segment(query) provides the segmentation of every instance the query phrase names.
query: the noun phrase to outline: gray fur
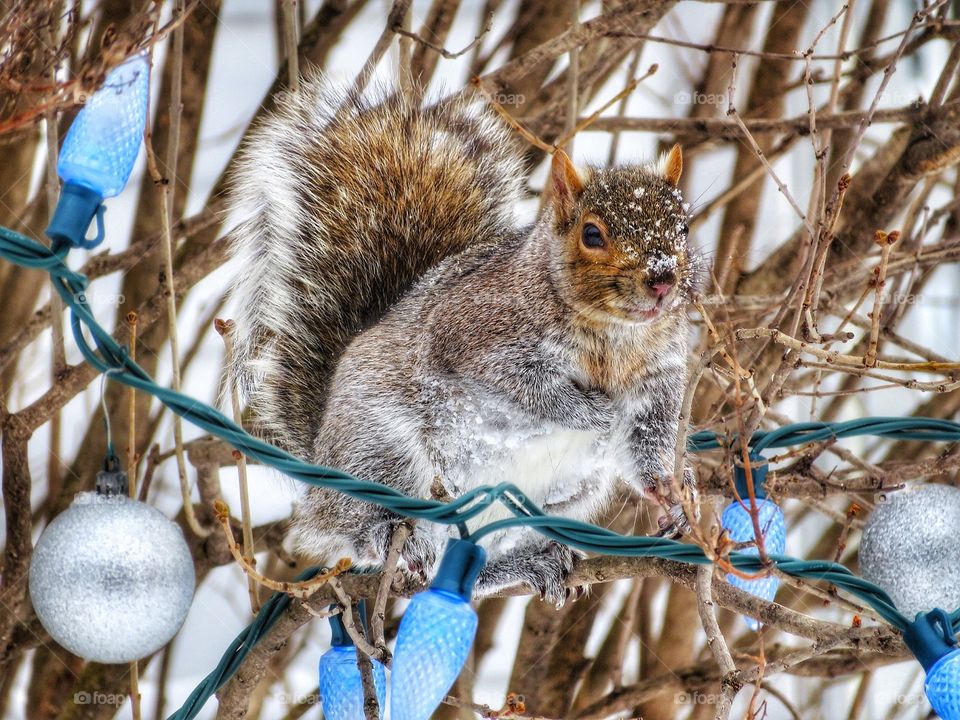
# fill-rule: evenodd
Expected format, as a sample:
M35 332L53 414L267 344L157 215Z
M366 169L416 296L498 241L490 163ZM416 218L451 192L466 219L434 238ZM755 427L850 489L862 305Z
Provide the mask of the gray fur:
M546 511L582 520L597 518L620 476L648 493L671 466L685 376L687 324L685 306L695 288L700 262L687 247L680 194L651 167L595 171L586 180L578 212L603 214L630 268L584 284L573 237L548 207L533 228L517 228L511 214L522 180L518 155L506 130L489 114L474 115L458 104L439 110L416 110L391 97L376 107L356 104L348 122L330 121L331 92L315 81L304 84L302 98L267 121L248 148L236 200L251 211L236 232L247 264L235 291L246 305L238 321L241 368L248 380L253 408L264 432L308 458L419 497L430 497L435 478L452 497L480 485L510 480ZM325 562L348 554L358 563L382 563L397 516L333 491L311 487L295 512L294 533L298 551ZM565 599L563 579L574 561L571 551L525 529L491 536L484 542L491 557L477 584L480 594L524 582L558 605ZM420 157L395 148L396 174L365 186L362 199L354 178L371 175L372 156L343 153L343 135L369 129L375 116L385 149L412 135L441 138ZM430 575L450 529L420 522L402 554L409 568ZM677 286L652 319L637 319L629 314L653 305L643 282L666 254L676 259ZM451 193L438 190L438 182L457 188L472 184L486 200L480 213L448 208ZM409 162L448 168L426 185ZM397 188L404 185L403 219L387 215ZM444 229L445 237L410 237L413 228ZM507 516L495 505L470 526ZM635 204L637 187L651 196ZM445 146L457 158L435 155ZM428 260L404 263L409 254Z

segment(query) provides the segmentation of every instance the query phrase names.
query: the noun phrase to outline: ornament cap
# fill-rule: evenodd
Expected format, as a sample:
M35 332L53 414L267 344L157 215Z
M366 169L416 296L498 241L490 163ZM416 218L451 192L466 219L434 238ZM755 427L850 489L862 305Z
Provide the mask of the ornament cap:
M336 647L351 647L355 644L347 631L343 622L342 612L328 617L331 630L331 646ZM366 602L362 600L358 603L358 610L363 628L365 633L367 632L368 622L366 607ZM331 605L330 609L337 609L338 605Z
M941 609L937 608L929 612L917 614L916 618L903 632L904 641L927 673L942 658L958 649L953 633L951 621L946 612Z
M127 496L129 493L128 475L122 470L118 459L115 455L111 455L106 460L104 464L104 469L97 474L95 487L97 495L110 496Z
M79 248L92 248L100 244L104 237L104 233L102 196L98 191L77 182L67 181L63 188L52 219L45 232L56 245L66 245ZM88 241L85 234L95 216L97 221L97 235Z
M341 617L338 613L329 617L329 623L331 630L331 646L336 647L343 647L352 646L354 643L347 632Z
M766 497L765 488L765 481L768 473L769 465L765 458L758 454L750 453L749 459L750 463L750 471L755 497L761 499ZM737 493L742 498L749 497L749 492L746 471L742 465L734 462L734 480Z
M471 598L474 584L478 575L486 561L486 554L484 549L475 543L468 540L456 539L450 539L447 544L445 552L436 575L431 585L432 589L445 591L458 596L468 603Z

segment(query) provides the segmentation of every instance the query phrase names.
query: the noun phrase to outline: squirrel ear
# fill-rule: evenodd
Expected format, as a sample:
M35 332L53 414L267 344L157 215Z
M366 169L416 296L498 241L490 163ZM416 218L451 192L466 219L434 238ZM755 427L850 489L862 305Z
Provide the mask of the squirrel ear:
M661 162L661 172L666 180L673 186L677 186L681 177L683 166L682 152L680 144L675 144Z
M583 191L583 181L578 171L565 151L557 147L553 154L551 169L555 207L558 218L561 222L568 220L574 203Z

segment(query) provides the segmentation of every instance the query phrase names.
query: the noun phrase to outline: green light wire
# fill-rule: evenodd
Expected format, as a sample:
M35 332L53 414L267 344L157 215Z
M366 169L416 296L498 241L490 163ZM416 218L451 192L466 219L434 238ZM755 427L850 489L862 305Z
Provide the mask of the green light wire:
M700 547L663 538L626 536L585 522L547 515L512 483L478 487L447 503L407 496L387 486L363 480L337 469L307 463L278 448L256 438L214 408L187 396L156 384L96 320L82 297L88 279L66 267L64 247L53 250L6 228L0 227L0 257L23 267L45 269L51 276L55 288L71 312L72 335L88 363L114 380L150 394L187 421L221 439L251 458L305 483L337 490L357 499L377 504L399 515L455 526L463 524L485 511L490 503L500 500L515 516L491 523L471 533L472 540L513 527L529 527L558 542L592 553L637 557L655 557L693 564L711 563ZM861 435L899 439L960 442L960 423L939 419L874 417L839 423L808 422L755 433L749 443L755 453L766 449ZM828 582L862 600L901 632L910 622L882 589L834 562L801 560L783 555L770 555L770 560L783 573L807 580ZM182 708L170 716L170 720L193 719L206 700L233 675L256 642L265 635L289 605L289 596L275 592L249 627L235 639L215 670L196 688ZM723 447L735 440L710 431L702 431L689 436L689 450L699 452ZM728 559L739 570L752 574L766 569L757 555L733 552ZM950 616L955 629L960 625L960 609ZM89 332L96 350L87 341L83 328ZM312 577L319 569L308 570L303 577Z
M218 664L193 691L180 708L170 716L168 720L186 720L196 717L204 705L237 671L246 657L259 640L266 635L287 609L292 601L292 597L285 593L275 591L263 605L253 621L234 640L227 649ZM315 567L304 571L296 577L296 581L306 581L317 575L321 568Z

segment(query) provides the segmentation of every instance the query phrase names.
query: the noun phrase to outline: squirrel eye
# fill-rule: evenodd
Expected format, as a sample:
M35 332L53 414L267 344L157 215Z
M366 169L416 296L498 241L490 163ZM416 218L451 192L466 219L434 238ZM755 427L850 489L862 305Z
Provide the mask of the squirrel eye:
M582 232L582 241L584 246L592 248L601 248L605 246L605 242L602 234L599 228L590 222L584 225Z
M682 231L684 236L686 237L689 233L689 227L685 222L682 227Z

